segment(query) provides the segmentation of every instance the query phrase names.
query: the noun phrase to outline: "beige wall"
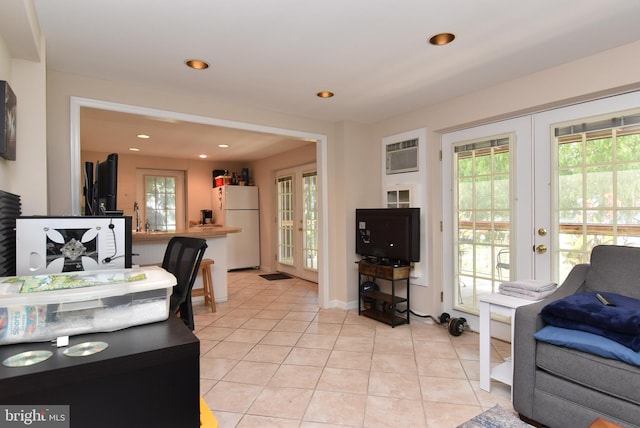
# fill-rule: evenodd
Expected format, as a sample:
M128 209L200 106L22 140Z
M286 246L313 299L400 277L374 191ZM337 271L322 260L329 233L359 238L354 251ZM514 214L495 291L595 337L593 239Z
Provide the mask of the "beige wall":
M344 141L349 142L335 149L334 157L338 162L339 175L337 179L344 189L345 198L332 198L331 214L340 220L334 232L336 244L346 250L346 257L343 262L339 258L344 256L338 253L332 254L335 258L334 262L339 268L339 277L346 279L342 282L334 285L334 293L336 302L347 302L352 307L357 307L358 291L357 285L358 273L356 262L358 258L355 253L355 208L380 207L382 189L381 170L381 140L373 136L371 126L354 123L344 123L339 126L339 131Z
M28 22L34 18L30 0L23 3L14 2L0 7L0 14L11 13L0 17L0 79L8 82L16 96L17 102L17 126L16 161L9 161L0 157L0 189L21 196L23 215L47 214L46 121L46 74L45 45L40 36L39 31L33 32L29 29L25 30L25 40L16 40L16 31L6 34L2 32L12 29L2 24L8 19L14 22ZM8 10L1 10L6 6Z

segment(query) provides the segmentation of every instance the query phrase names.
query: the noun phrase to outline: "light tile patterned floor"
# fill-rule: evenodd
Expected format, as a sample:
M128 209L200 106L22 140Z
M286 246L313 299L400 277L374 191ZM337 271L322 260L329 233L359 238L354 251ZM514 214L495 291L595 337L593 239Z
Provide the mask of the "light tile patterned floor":
M228 278L229 301L217 304L217 312L213 313L201 303L195 303L196 333L201 342L200 388L203 396L218 420L220 428L258 428L405 427L452 428L497 404L511 409L509 387L494 381L491 394L479 389L478 334L468 331L457 337L450 336L443 326L412 318L411 324L394 328L359 315L356 310L318 309L317 284L295 279L268 281L260 277L260 270L230 272ZM509 343L493 341L492 357L497 363L510 355Z

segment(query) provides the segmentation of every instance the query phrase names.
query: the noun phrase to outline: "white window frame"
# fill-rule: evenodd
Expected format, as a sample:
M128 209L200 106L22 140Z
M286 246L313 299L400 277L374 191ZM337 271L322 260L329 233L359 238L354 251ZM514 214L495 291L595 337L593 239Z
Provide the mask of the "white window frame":
M176 229L179 230L185 229L186 207L185 182L185 172L180 170L168 170L156 169L136 168L136 201L139 201L141 227L143 231L147 216L146 211L145 182L145 176L158 176L171 177L176 179Z

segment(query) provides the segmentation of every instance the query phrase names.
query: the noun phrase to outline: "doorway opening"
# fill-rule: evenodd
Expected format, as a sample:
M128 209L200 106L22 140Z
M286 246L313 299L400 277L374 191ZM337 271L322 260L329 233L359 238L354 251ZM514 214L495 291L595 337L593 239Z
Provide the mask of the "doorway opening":
M154 117L163 120L173 120L259 132L275 134L303 139L316 142L316 154L318 178L318 273L319 303L321 307L326 307L329 303L328 288L328 229L327 225L328 217L328 194L327 139L326 135L281 128L277 128L254 124L162 110L103 101L76 97L70 97L70 117L71 139L70 143L71 163L71 188L78 190L71 193L71 209L72 215L80 215L81 207L81 150L80 131L81 127L80 112L83 107L122 112L137 115Z

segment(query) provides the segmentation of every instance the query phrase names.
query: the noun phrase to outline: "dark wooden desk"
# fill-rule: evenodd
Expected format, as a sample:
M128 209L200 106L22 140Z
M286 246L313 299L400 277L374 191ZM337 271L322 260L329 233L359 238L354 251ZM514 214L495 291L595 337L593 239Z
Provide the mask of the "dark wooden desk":
M199 428L199 339L178 319L172 316L167 321L133 327L110 333L97 333L71 337L69 346L88 341L103 341L109 344L108 348L94 355L83 357L69 357L63 354L64 348L57 348L48 343L30 343L0 346L0 362L8 357L24 351L41 350L51 350L55 354L46 361L28 367L10 368L0 364L0 404L43 405L69 405L71 426L99 428L127 427L136 428L152 427L157 428Z

